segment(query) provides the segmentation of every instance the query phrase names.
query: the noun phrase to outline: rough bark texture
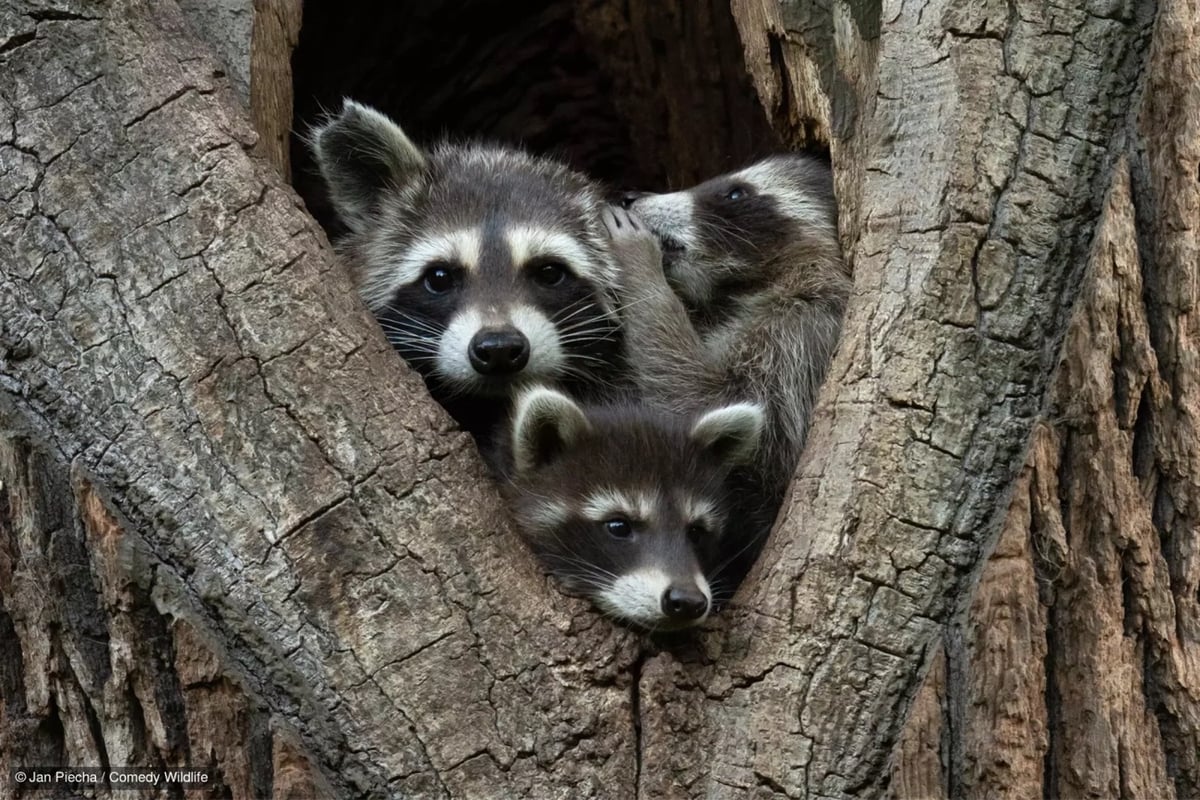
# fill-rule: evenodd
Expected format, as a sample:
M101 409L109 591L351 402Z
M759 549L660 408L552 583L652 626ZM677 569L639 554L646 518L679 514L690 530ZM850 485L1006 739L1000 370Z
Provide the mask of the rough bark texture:
M628 666L633 637L551 593L509 531L468 439L456 432L386 345L329 256L322 234L271 169L246 155L253 137L240 114L214 91L214 63L190 38L176 8L157 2L30 4L4 11L3 118L0 307L4 420L99 488L120 525L109 538L144 537L148 556L132 573L173 591L149 594L163 630L185 625L220 644L219 667L275 728L289 732L331 790L343 795L486 796L532 792L623 798L636 771ZM131 682L155 677L54 679L53 664L25 661L24 709L71 758L151 759L129 714ZM7 659L73 648L69 630L34 623L18 628ZM38 584L57 594L88 575L56 566ZM5 585L5 613L13 619L35 613L14 581ZM16 567L38 563L38 552L5 527ZM126 658L113 634L91 654L98 664ZM274 738L260 736L238 760L260 764ZM100 631L118 625L102 605L80 622ZM214 730L222 708L212 705L187 720ZM23 755L10 737L6 767ZM193 680L177 665L177 683Z
M255 66L252 62L252 40L257 27L256 10L254 0L180 0L179 5L192 31L211 48L212 54L220 63L225 76L243 103L249 103Z
M1152 16L1144 4L1109 8L1104 15L1034 3L931 3L890 8L884 17L872 3L796 3L740 20L753 52L764 53L756 20L775 19L783 31L768 38L769 64L755 68L762 96L784 115L814 107L788 99L813 94L788 89L805 73L818 77L829 116L813 128L830 130L846 239L863 303L854 304L786 517L742 596L725 642L708 642L721 658L711 671L688 670L705 695L722 701L695 699L697 754L672 754L677 776L762 792L812 797L878 793L889 782L889 759L913 696L934 703L920 688L918 663L943 657L929 647L975 581L977 562L1002 528L1007 497L1055 367L1070 304L1097 234L1097 219L1133 122L1127 111L1140 88ZM694 768L699 751L713 754L712 777L702 778ZM960 758L964 733L951 713L947 732ZM666 796L674 791L666 780L645 789ZM909 740L905 745L924 759L929 751ZM909 781L920 766L906 764Z
M231 796L720 797L1196 796L1199 464L1196 333L1197 10L1183 2L1093 6L935 0L920 6L735 0L732 7L754 81L774 126L793 145L829 138L857 294L785 516L734 606L698 638L655 643L616 628L547 585L511 533L470 445L393 355L330 259L323 235L270 166L251 155L255 137L171 2L39 0L0 8L0 419L7 434L0 449L0 768L43 762L214 766ZM630 5L628 17L703 47L717 25L717 4ZM680 95L707 102L737 83L720 69ZM584 3L594 43L612 36L599 3ZM642 55L647 66L680 81L687 62ZM690 135L681 110L656 143ZM652 121L643 97L632 96L623 113Z
M978 797L1055 797L1190 798L1200 796L1200 591L1200 438L1195 427L1200 403L1195 345L1200 329L1195 312L1200 273L1196 228L1200 215L1200 9L1192 2L1164 2L1158 10L1141 99L1121 148L1128 154L1115 171L1080 301L1069 331L1047 418L1037 429L1022 478L1018 482L1000 544L985 569L968 617L946 638L953 669L928 676L923 692L950 696L943 715L910 720L897 772L915 772L915 743L941 737L943 758L911 784L914 795Z
M0 584L6 587L1 611L0 690L5 701L0 726L4 733L0 761L8 797L10 769L40 765L126 765L212 769L217 776L211 796L256 797L311 797L331 792L287 730L274 725L271 714L229 671L222 647L183 616L171 613L185 591L148 551L145 541L118 524L89 483L79 475L69 481L65 470L34 451L8 440L0 445ZM75 796L71 789L32 796Z
M268 159L287 180L291 177L290 150L293 113L293 76L291 64L292 53L298 42L302 16L302 0L254 0L254 25L250 48L251 76L249 91L249 104L253 126L259 136L256 153Z

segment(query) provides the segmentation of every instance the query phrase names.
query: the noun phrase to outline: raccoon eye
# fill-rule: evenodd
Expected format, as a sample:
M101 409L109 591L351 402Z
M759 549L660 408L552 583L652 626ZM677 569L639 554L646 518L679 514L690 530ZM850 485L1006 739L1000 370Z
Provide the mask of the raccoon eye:
M455 284L455 275L448 266L441 264L435 264L428 267L423 274L423 284L426 290L433 294L442 294L452 289Z
M749 192L744 186L734 186L726 192L725 199L732 201L736 201L741 199L749 194Z
M557 285L563 282L567 274L566 266L558 262L551 261L538 264L533 268L532 273L534 280L540 285L549 287Z
M708 528L702 523L696 522L688 525L687 530L688 537L694 541L697 541L705 538L708 534Z
M606 531L615 538L622 539L626 539L632 536L632 527L628 520L621 518L614 518L604 522L603 525Z

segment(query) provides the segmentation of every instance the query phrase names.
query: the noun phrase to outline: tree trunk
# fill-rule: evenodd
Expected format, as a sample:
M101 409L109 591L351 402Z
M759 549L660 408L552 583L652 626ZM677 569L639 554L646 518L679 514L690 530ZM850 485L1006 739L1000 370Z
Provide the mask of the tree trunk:
M211 796L656 797L1196 796L1200 794L1199 463L1196 303L1200 77L1200 11L1183 0L1084 8L942 0L920 6L733 0L747 67L776 134L791 145L828 141L835 162L843 239L858 289L784 516L733 607L697 638L657 643L611 625L546 582L509 527L472 447L391 351L331 257L322 232L281 179L279 147L261 145L216 64L171 2L32 0L0 9L0 478L0 769L53 764L210 767L220 779ZM674 12L628 10L638 26L668 30L698 6L668 5ZM651 124L645 79L627 76L623 113ZM603 8L586 2L577 14L594 43L612 42ZM729 98L739 80L722 71L679 96ZM643 143L689 136L683 105ZM704 5L690 34L697 43L722 25L718 4ZM685 175L715 151L696 143L669 169ZM286 51L294 17L279 16L266 50ZM267 118L285 114L290 95L275 76Z
M1200 453L1196 307L1200 257L1195 231L1200 215L1200 11L1193 2L1160 3L1139 86L1125 129L1109 148L1117 155L1080 299L1071 323L1047 413L1035 430L1025 468L1016 484L1000 543L987 563L967 616L950 628L923 689L933 713L911 718L895 771L914 796L1047 797L1200 798Z

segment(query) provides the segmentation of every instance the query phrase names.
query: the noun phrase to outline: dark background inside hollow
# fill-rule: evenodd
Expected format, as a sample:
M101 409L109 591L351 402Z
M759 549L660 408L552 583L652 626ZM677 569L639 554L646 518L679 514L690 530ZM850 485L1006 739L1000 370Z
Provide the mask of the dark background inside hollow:
M456 0L345 3L307 0L298 48L294 52L295 110L292 146L293 182L316 217L332 234L337 231L311 158L299 137L325 112L338 110L343 96L365 102L392 116L418 144L450 139L482 138L520 145L534 152L555 156L603 181L611 189L661 190L687 186L781 149L744 70L741 47L727 0Z

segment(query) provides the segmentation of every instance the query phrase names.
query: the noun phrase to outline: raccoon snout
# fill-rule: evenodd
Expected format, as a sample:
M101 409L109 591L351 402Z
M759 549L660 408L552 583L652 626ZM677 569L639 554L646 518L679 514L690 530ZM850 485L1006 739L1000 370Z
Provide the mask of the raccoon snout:
M689 622L702 618L709 611L709 601L705 594L701 592L699 588L694 586L687 587L671 586L663 594L661 604L663 614L669 619L675 622Z
M632 191L627 191L622 194L619 200L620 207L624 209L631 209L634 203L640 198L650 195L646 192Z
M501 328L497 329L482 329L473 336L468 347L469 360L475 371L483 375L504 375L518 372L528 363L530 352L529 341L521 332L513 328Z

